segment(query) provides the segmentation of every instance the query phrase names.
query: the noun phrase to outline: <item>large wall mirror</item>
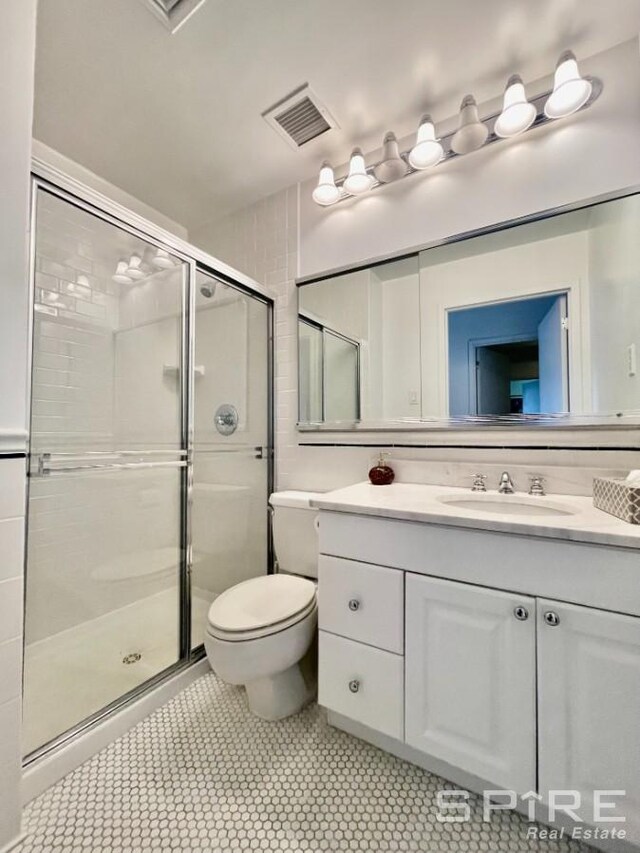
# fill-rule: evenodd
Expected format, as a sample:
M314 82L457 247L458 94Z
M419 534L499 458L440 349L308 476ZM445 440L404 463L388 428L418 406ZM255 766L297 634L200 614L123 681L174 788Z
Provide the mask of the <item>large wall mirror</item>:
M481 424L612 424L640 422L640 200L640 195L631 195L444 245L398 260L300 285L298 291L300 427L312 428L353 428L359 426Z

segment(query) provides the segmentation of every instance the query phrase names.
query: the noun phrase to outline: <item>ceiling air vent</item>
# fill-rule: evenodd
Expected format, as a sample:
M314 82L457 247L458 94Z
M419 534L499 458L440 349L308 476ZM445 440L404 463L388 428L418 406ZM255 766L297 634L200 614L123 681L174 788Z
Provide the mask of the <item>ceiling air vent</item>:
M170 30L173 35L186 21L206 0L142 0L145 6L150 9L159 20Z
M328 110L306 83L261 114L266 120L292 147L297 149L331 129L339 126Z

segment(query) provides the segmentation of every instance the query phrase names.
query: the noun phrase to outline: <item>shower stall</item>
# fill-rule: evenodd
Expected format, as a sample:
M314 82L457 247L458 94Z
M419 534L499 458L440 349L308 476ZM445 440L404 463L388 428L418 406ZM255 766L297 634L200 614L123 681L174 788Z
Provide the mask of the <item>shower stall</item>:
M272 479L272 302L260 289L186 243L87 190L40 176L34 176L32 226L33 313L28 518L26 558L24 679L24 749L27 762L65 741L201 656L207 612L212 600L229 586L272 570L267 506Z

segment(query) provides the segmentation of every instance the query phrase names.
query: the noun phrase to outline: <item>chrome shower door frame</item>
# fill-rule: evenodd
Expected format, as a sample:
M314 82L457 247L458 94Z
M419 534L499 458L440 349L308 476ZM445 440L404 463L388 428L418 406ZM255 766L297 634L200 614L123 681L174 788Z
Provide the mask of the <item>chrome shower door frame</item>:
M192 527L194 417L195 281L197 268L268 305L268 402L269 407L268 490L273 490L273 299L264 287L173 234L41 160L33 159L32 166L30 236L28 375L29 386L27 419L30 425L32 400L36 258L36 202L39 191L44 191L160 249L164 249L184 263L181 300L180 359L180 460L175 465L181 469L180 528L179 627L178 661L111 702L50 741L25 756L23 764L27 766L69 742L204 657L204 647L191 650L191 585L193 554ZM24 570L26 579L28 555L28 513L25 529ZM272 571L273 559L271 536L269 531L268 552L268 570ZM29 471L31 456L31 432L29 428L26 452ZM23 608L27 607L25 582ZM29 499L29 477L27 483L27 506ZM124 461L115 465L122 467L129 463ZM144 465L168 464L149 462Z

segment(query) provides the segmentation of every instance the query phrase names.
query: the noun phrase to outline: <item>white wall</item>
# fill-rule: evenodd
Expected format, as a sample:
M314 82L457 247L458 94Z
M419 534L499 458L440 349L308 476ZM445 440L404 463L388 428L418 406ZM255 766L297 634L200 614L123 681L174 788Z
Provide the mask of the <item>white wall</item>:
M299 276L310 276L429 245L454 235L635 185L640 183L640 55L637 38L581 62L581 72L601 77L604 84L603 94L588 110L559 123L535 130L523 138L495 145L438 167L432 174L417 175L372 193L370 197L342 203L333 208L319 208L310 198L316 178L300 186L300 243ZM529 84L529 92L544 91L550 80Z
M397 418L419 418L421 414L420 399L421 365L420 313L417 260L413 260L403 276L398 269L398 277L381 281L382 307L379 328L379 337L371 342L372 349L380 348L382 375L378 388L371 382L371 409L375 411L378 402L377 416L383 420ZM373 277L380 268L372 270Z
M640 359L640 197L636 195L608 205L601 205L592 211L590 221L588 258L591 299L591 330L593 363L599 368L593 374L593 402L596 411L640 410L640 361L638 361L635 375L629 375L628 347L635 346L637 359Z
M187 229L183 226L130 194L124 190L108 182L88 169L35 138L32 142L32 154L35 160L40 161L52 168L58 170L65 175L106 196L110 199L181 238L187 239Z
M2 117L2 142L0 149L0 625L0 850L15 840L20 830L20 798L21 752L20 744L23 551L25 478L24 459L2 456L8 453L24 453L26 436L28 292L29 171L30 167L35 49L36 0L24 0L18 3L3 3L0 37L0 113Z

